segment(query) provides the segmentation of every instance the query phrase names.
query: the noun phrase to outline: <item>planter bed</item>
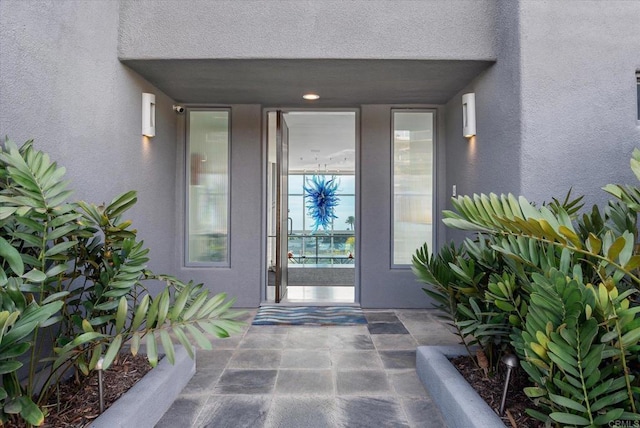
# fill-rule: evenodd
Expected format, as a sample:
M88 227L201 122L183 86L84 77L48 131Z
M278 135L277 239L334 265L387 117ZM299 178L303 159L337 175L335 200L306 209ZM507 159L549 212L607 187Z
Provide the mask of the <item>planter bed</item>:
M154 426L169 408L195 373L195 358L191 359L184 348L176 345L175 352L175 364L171 365L166 358L161 359L157 366L146 375L101 415L92 422L90 428L139 427L147 427Z
M495 427L504 428L505 426L500 418L485 402L450 362L448 358L467 354L465 348L461 346L422 346L417 348L416 357L416 369L421 382L439 408L447 424L451 428L463 427L468 428L491 428Z

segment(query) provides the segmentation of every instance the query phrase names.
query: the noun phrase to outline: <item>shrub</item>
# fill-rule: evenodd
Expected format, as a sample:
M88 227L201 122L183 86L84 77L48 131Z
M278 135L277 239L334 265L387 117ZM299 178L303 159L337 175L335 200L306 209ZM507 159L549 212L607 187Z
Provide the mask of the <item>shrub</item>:
M142 340L146 342L147 358L152 366L157 365L159 340L169 361L174 361L174 340L183 345L193 358L192 341L207 350L212 347L206 333L223 338L239 329L240 323L234 319L240 313L229 310L235 300L227 300L225 293L210 297L202 284L184 283L171 276L154 274L146 268L149 251L137 237L137 231L121 216L136 203L136 192L127 192L116 197L111 203L98 206L84 202L70 203L66 201L71 194L63 180L65 171L29 141L19 148L7 139L0 151L0 372L2 379L0 390L0 423L19 416L32 425L41 425L45 418L40 406L54 390L63 373L72 367L78 376L89 374L102 358L104 370L110 366L126 342L130 343L130 352L137 354ZM144 285L150 281L164 282L164 289L153 298ZM22 380L19 372L25 363L26 356L26 379Z
M571 199L570 194L562 201L556 200L538 207L521 197L489 195L462 196L452 200L456 211L443 211L445 225L458 229L479 232L476 239L468 239L459 247L452 245L431 256L426 246L418 250L413 260L413 269L420 280L430 285L424 291L437 301L466 344L477 344L489 356L515 351L533 384L524 391L544 412L529 410L530 414L544 422L574 426L603 426L618 420L639 421L640 373L640 306L638 299L640 256L637 249L637 215L640 210L640 188L632 186L608 185L604 189L615 197L603 210L596 206L589 212L578 215L582 198ZM634 173L640 180L640 151L635 149L631 162ZM492 368L496 367L498 358L494 356Z

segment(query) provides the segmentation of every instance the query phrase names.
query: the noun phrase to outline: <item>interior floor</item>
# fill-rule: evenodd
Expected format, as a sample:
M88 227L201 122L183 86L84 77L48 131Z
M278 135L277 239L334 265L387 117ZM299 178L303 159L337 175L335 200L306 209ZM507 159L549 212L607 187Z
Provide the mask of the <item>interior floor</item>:
M325 304L353 304L355 301L355 286L288 286L286 296L281 303L294 303L298 304L302 303ZM274 287L268 287L268 301L274 301L275 297L275 291Z

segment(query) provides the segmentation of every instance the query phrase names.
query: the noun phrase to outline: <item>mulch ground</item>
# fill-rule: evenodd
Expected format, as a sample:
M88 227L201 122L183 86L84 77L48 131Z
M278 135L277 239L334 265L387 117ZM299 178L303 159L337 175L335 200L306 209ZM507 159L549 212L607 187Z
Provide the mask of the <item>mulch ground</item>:
M501 418L507 427L524 428L539 428L544 427L543 423L528 416L525 411L526 408L536 408L523 391L525 387L530 386L525 372L521 368L512 370L505 408L505 415ZM484 372L476 366L470 356L463 356L450 360L462 375L495 412L499 412L506 375L506 368L492 377L485 377Z
M59 394L54 394L49 403L45 407L46 414L44 428L81 428L87 426L100 415L98 376L96 371L86 377L81 377L79 381L73 378L59 386ZM152 369L145 356L139 355L135 357L129 354L123 354L103 374L104 401L106 409L148 372ZM8 427L26 427L26 425L14 424L9 424Z

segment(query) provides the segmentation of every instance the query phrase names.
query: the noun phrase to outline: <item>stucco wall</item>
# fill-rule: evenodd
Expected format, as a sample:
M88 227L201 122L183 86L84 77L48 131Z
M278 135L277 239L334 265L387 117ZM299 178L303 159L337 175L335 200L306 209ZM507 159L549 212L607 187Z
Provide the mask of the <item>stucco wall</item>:
M177 257L173 262L180 277L189 278L197 282L203 282L212 292L227 292L230 297L237 297L236 307L257 307L261 300L261 288L264 280L262 248L263 244L262 228L265 223L262 207L263 192L262 179L264 171L262 161L262 110L260 105L231 105L231 148L230 155L231 169L230 184L231 188L230 205L230 267L186 267L183 244L184 240L185 169L185 144L184 123L186 115L179 116L179 129L177 162L174 166L177 170L176 192L175 199L178 209L175 227L177 231Z
M138 191L139 202L130 215L140 235L151 250L151 268L159 272L174 273L175 209L173 205L175 184L175 119L170 100L120 63L117 58L118 3L106 0L82 1L24 1L2 0L0 4L0 135L6 135L19 144L34 137L36 148L47 151L59 164L66 167L71 189L76 189L73 198L99 203L109 202L119 193L133 189ZM141 133L141 92L155 92L157 105L157 137L144 142Z
M494 27L495 1L489 0L426 1L368 0L343 1L339 0L324 1L312 0L261 1L157 0L121 1L121 11L119 56L124 59L189 58L322 58L453 59L495 59Z
M526 1L521 4L522 140L522 193L533 201L549 200L551 196L563 196L572 185L576 194L587 194L586 203L601 202L608 199L601 187L611 182L638 183L629 170L629 158L634 147L640 147L640 128L637 121L636 71L640 69L640 1L621 1L599 2L565 1Z
M445 106L446 128L446 183L443 187L446 194L446 208L451 209L452 186L456 185L457 195L471 195L475 193L520 193L521 156L520 79L520 59L519 8L517 2L505 1L498 3L496 24L497 32L498 59L496 63L450 100ZM472 92L476 94L476 111L477 135L469 140L462 135L462 94ZM451 240L459 241L468 234L452 229L447 229L445 243Z

